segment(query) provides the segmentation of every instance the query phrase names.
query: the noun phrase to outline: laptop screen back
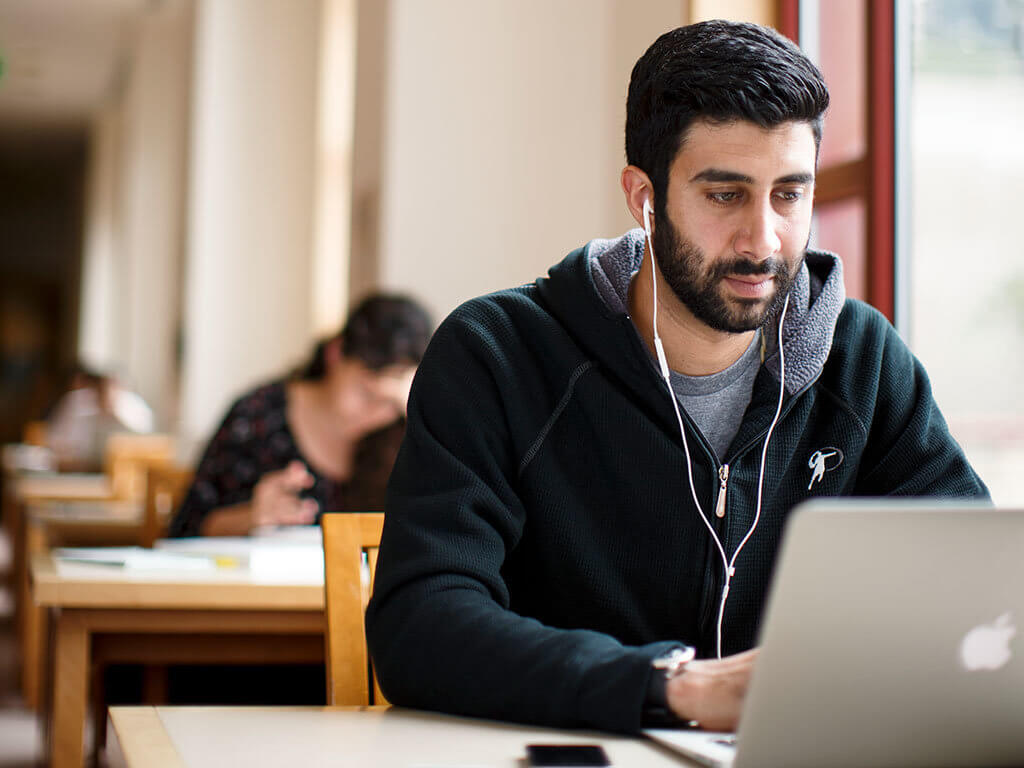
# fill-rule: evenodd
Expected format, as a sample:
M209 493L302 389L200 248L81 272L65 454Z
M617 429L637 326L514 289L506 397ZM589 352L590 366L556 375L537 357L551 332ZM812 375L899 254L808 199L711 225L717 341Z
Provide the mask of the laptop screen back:
M1024 641L1015 629L1024 618L1024 512L932 502L856 501L846 500L815 501L795 510L789 522L762 629L761 652L743 712L736 766L759 765L813 766L1024 765Z

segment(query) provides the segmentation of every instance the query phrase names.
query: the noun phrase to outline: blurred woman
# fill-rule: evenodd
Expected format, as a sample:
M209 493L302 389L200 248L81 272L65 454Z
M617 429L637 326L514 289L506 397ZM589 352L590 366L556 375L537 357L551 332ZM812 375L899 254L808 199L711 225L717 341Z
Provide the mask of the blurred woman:
M235 402L205 450L189 492L169 527L169 536L246 535L262 527L314 523L324 511L382 511L385 488L403 433L405 409L412 377L428 343L432 327L427 311L411 299L398 296L374 295L357 305L340 334L318 345L307 365L296 375L261 386Z

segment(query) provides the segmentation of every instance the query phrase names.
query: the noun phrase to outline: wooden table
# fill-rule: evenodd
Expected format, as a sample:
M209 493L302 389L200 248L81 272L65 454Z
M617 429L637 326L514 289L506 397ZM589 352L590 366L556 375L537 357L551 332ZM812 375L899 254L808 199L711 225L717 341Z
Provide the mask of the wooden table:
M41 686L43 664L46 658L47 640L45 609L34 604L31 593L28 564L34 556L57 546L77 546L133 544L139 540L143 526L142 503L118 501L81 501L31 500L21 504L20 538L15 547L14 568L17 626L21 666L21 685L23 700L28 708L38 711L42 703Z
M463 718L398 708L200 707L111 707L109 713L108 750L112 766L125 768L221 768L227 765L267 768L291 765L316 768L525 768L525 746L530 743L565 744L601 744L617 768L676 768L697 765L647 740L589 731L566 731Z
M14 547L21 537L20 528L23 521L24 504L50 500L57 501L106 501L114 498L113 488L108 477L101 473L67 473L14 471L5 473L3 487L3 522L8 531Z
M113 496L113 490L108 476L102 473L62 473L52 472L32 473L16 473L12 490L16 497L25 498L69 500L97 500L108 499Z
M38 612L33 609L28 590L28 563L30 559L30 550L44 548L45 533L42 527L31 528L29 524L32 508L43 505L78 502L103 505L112 501L113 488L105 474L35 472L13 471L5 474L3 494L3 520L12 546L12 566L10 578L14 601L15 624L21 658L21 686L24 703L29 709L37 710L39 704L38 665L41 630ZM98 516L107 517L105 510Z
M101 474L12 472L5 474L3 493L3 521L11 540L15 570L21 557L24 561L25 519L27 505L49 501L64 502L74 501L103 502L113 500L113 490L107 475Z
M8 531L16 558L18 554L17 548L24 537L23 529L25 506L31 503L49 501L108 501L113 499L113 487L105 474L16 472L5 473L3 492L3 522Z
M224 567L210 571L138 569L60 561L48 553L32 559L31 574L36 603L51 608L53 635L51 684L52 720L48 741L53 768L81 768L83 761L83 731L89 699L90 671L93 662L155 664L211 664L316 663L324 661L325 616L322 570L317 574L307 568L298 575L289 575L284 568ZM229 554L235 559L240 548L250 547L255 565L257 553L265 560L274 547L259 539L234 544ZM184 540L179 549L196 546ZM305 547L310 556L321 550Z

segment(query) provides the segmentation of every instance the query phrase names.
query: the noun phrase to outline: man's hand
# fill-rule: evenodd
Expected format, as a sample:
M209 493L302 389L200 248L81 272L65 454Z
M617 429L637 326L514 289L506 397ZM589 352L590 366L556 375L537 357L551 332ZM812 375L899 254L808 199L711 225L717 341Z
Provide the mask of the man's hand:
M748 651L721 659L697 660L690 662L681 675L667 680L666 695L670 710L680 719L697 721L702 729L716 731L734 731L737 727L744 698L746 694L758 649Z
M312 486L315 479L301 462L296 460L281 470L270 472L263 475L255 487L252 498L250 523L253 530L264 526L311 524L315 518L318 507L316 500L299 498L301 491Z

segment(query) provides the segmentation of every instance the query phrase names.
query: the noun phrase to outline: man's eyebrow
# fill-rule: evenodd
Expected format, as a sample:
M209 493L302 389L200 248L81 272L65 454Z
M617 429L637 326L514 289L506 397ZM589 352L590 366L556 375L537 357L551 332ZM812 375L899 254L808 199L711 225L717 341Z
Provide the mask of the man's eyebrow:
M806 184L813 183L815 179L814 174L805 172L803 173L797 173L786 175L775 180L774 184Z
M754 180L749 176L737 172L713 168L708 168L698 173L690 179L690 182L736 182L740 183L753 184Z
M754 184L754 179L744 174L738 172L713 168L708 168L698 173L690 179L690 182L728 182L748 184ZM813 182L815 178L814 174L805 172L790 174L778 178L772 183L777 184L807 184Z

